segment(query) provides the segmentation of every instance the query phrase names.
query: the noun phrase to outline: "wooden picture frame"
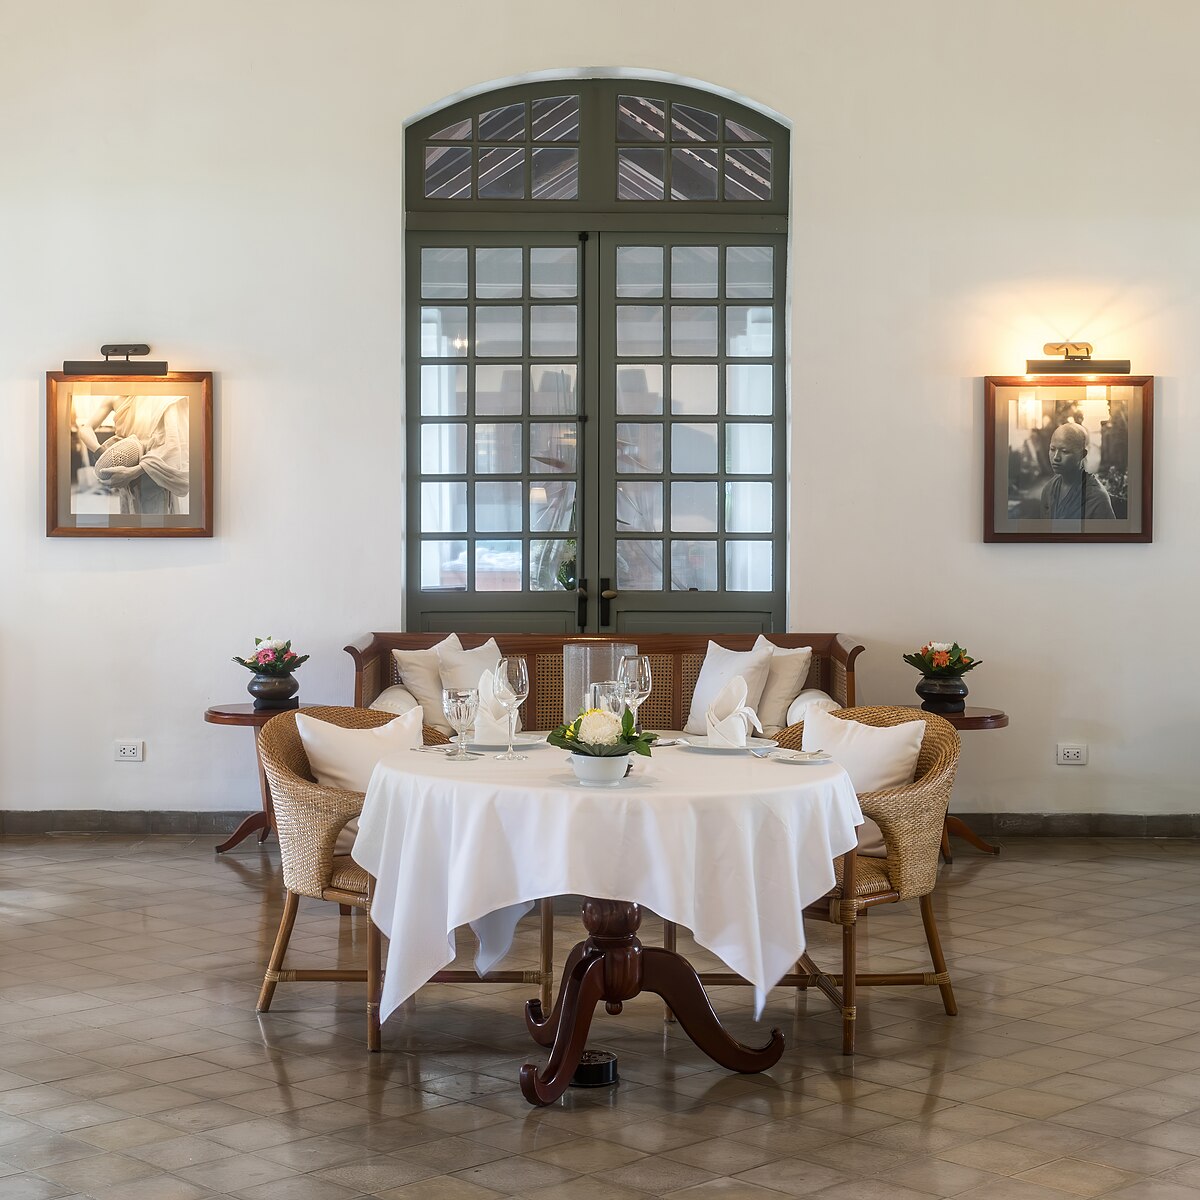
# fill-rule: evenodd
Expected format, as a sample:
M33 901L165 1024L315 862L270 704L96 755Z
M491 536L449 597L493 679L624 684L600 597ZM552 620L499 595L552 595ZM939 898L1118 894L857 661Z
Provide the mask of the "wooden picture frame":
M1125 375L1052 375L985 377L985 464L984 505L986 542L1152 542L1153 377Z
M53 537L211 537L213 533L213 420L211 372L174 372L161 376L113 375L80 376L48 371L46 385L47 423L47 535Z

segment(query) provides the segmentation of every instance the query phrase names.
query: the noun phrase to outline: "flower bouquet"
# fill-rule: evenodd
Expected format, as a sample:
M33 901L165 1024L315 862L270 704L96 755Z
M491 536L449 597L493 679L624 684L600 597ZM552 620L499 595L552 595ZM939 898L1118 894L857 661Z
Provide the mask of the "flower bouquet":
M585 711L571 723L560 725L546 737L549 744L569 751L571 765L581 783L592 786L614 786L625 776L628 756L633 753L649 756L656 733L637 733L632 712L627 707L621 717L605 709L593 708Z
M968 688L962 676L979 665L979 661L968 655L958 643L929 642L918 651L902 655L903 661L921 671L922 677L915 690L922 699L921 709L945 715L964 712Z
M295 697L300 685L293 677L294 671L310 657L296 654L291 648L291 641L268 638L255 638L255 651L246 657L233 656L233 661L255 673L246 690L255 698L254 708L258 710L269 709L291 709L299 706Z

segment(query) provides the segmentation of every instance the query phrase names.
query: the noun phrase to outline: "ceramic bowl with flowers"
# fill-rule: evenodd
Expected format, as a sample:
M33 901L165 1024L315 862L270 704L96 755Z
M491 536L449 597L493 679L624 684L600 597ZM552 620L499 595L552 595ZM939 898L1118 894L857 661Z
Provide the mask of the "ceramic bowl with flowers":
M956 642L934 642L930 641L918 651L902 655L903 661L919 670L923 676L914 690L922 699L921 709L945 715L964 712L968 687L962 677L980 664L980 660L973 658Z
M621 717L605 709L594 708L583 711L572 723L560 725L546 737L550 744L569 752L569 761L580 782L592 786L612 786L620 782L627 772L630 754L651 755L651 746L657 734L636 732L632 712L627 708Z

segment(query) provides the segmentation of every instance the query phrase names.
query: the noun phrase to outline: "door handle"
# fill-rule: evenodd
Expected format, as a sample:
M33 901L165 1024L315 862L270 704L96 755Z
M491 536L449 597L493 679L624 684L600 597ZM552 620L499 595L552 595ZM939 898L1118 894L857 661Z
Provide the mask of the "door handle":
M603 577L600 581L601 588L600 617L600 625L607 627L610 623L610 602L618 596L619 592L611 588L611 580Z
M586 629L588 616L588 601L587 580L582 578L578 582L578 586L576 590L577 600L577 624L581 631Z

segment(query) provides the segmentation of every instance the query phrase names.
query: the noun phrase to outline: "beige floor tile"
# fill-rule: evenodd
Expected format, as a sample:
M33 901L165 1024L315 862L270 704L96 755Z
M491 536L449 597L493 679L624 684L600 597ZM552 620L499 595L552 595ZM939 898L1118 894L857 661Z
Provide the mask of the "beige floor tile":
M1135 1181L1137 1177L1132 1173L1073 1158L1062 1158L1020 1174L1017 1178L1030 1182L1060 1189L1080 1196L1093 1197Z

